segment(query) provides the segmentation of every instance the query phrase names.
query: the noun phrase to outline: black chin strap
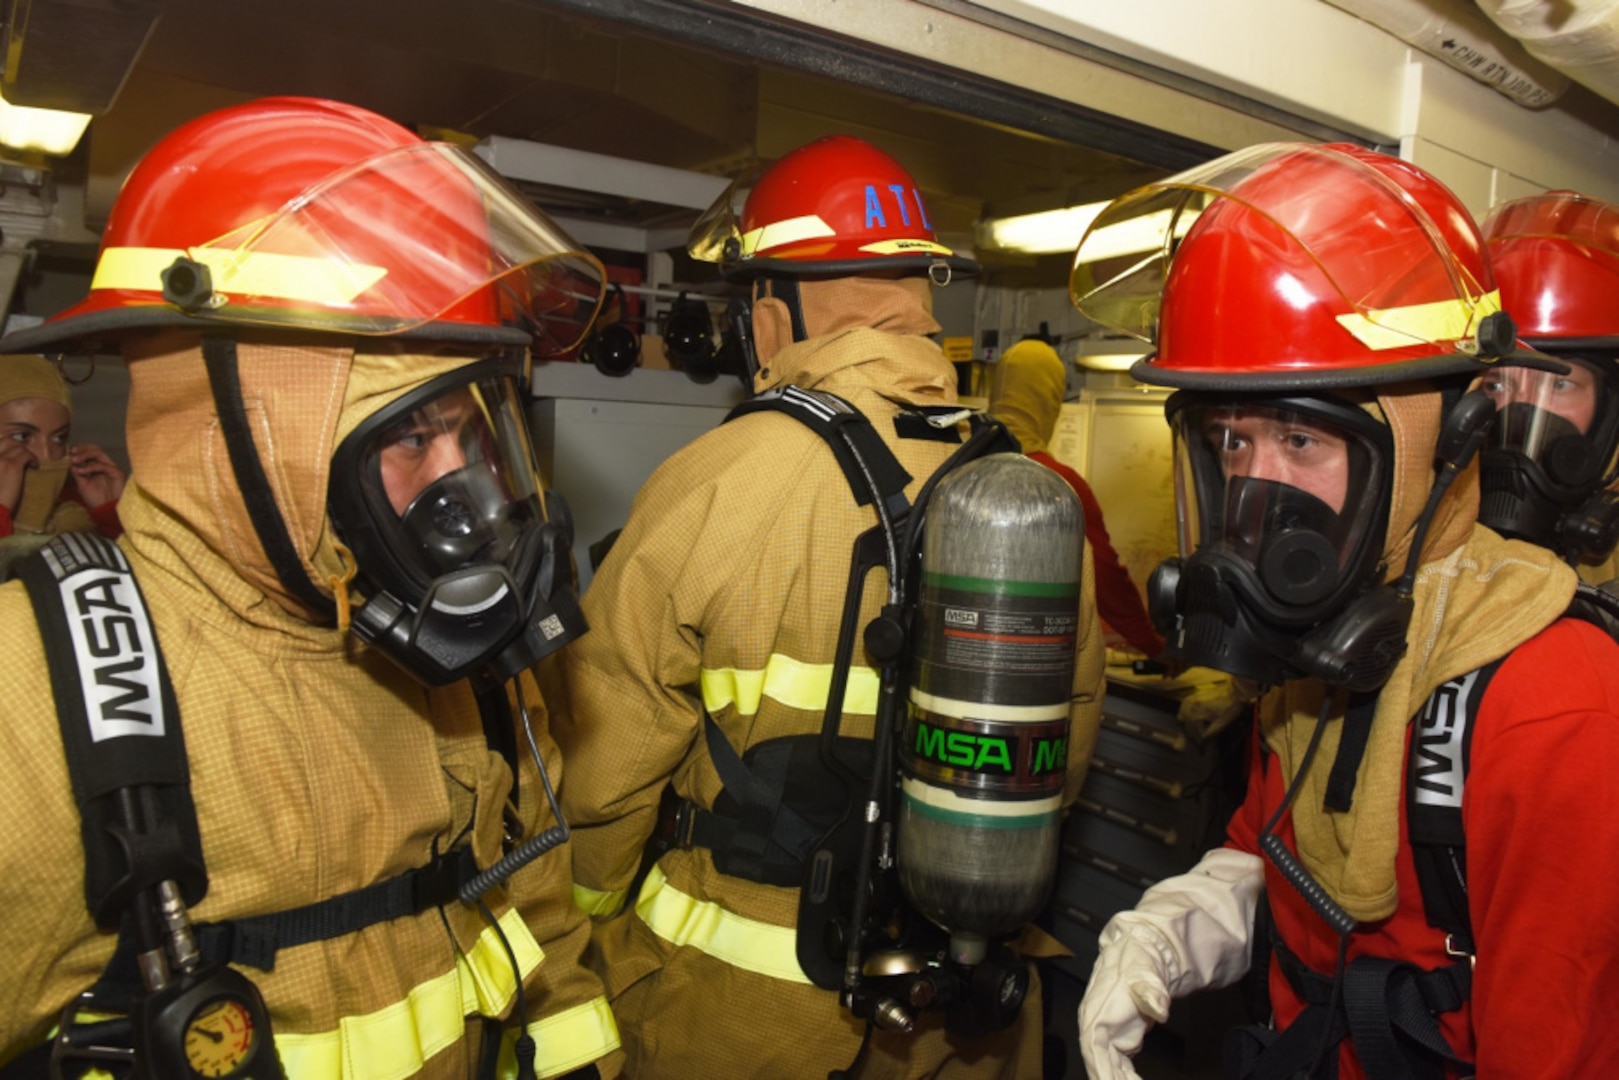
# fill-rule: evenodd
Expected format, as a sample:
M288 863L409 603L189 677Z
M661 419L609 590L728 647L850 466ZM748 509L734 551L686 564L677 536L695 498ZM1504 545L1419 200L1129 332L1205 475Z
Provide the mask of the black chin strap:
M326 621L335 618L335 602L319 590L306 572L281 515L253 439L242 395L236 342L229 337L204 336L202 349L215 405L235 479L255 531L283 587L303 605Z

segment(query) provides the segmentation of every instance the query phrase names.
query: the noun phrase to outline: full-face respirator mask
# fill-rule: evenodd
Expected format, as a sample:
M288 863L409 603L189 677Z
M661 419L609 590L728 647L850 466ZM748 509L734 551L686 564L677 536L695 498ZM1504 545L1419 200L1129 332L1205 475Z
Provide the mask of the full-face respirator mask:
M567 524L549 519L524 424L518 362L495 358L470 365L428 382L367 418L339 447L333 461L330 512L335 529L360 568L358 587L367 600L353 616L355 633L429 685L444 685L470 675L499 684L584 632L584 621L574 597Z
M1479 385L1495 401L1500 412L1491 436L1481 455L1481 503L1478 521L1503 535L1548 548L1571 563L1605 558L1619 539L1619 498L1606 489L1615 477L1615 450L1619 440L1619 386L1612 376L1611 358L1563 353L1554 366L1501 365L1484 376Z
M1149 611L1168 642L1168 655L1184 664L1213 667L1269 686L1310 672L1299 657L1301 643L1339 616L1376 581L1386 526L1393 444L1387 427L1356 405L1324 398L1264 397L1238 403L1182 391L1170 399L1168 410L1175 438L1179 557L1166 561L1150 576Z

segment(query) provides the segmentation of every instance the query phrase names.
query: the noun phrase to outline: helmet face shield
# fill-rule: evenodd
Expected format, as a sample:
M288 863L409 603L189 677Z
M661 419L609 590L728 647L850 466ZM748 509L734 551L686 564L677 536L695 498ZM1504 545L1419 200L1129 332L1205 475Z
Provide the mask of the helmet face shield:
M1514 200L1495 208L1482 224L1503 301L1523 338L1541 349L1600 348L1611 350L1619 340L1619 206L1561 190Z
M700 215L689 231L686 246L687 254L696 260L721 265L731 264L742 257L742 218L747 197L764 169L764 165L756 165L732 181L710 207Z
M502 359L473 364L427 383L370 416L345 439L334 458L329 512L340 538L353 552L367 601L355 617L355 630L425 681L436 686L493 665L507 677L583 631L573 599L567 541L559 527L548 521L523 415L515 362Z
M1242 569L1254 587L1250 600L1271 622L1309 626L1332 612L1355 589L1380 554L1391 464L1385 427L1357 408L1299 401L1236 404L1193 401L1175 409L1172 420L1176 444L1177 490L1193 503L1182 508L1181 558L1216 556Z
M1139 378L1168 385L1211 388L1224 379L1232 389L1277 390L1299 385L1343 386L1395 380L1380 369L1417 361L1462 370L1482 321L1501 307L1477 231L1449 189L1400 160L1345 146L1277 143L1252 147L1130 192L1111 203L1093 220L1075 253L1070 282L1071 297L1079 311L1094 322L1157 346Z
M1569 191L1552 191L1509 201L1492 210L1482 225L1483 234L1491 245L1514 239L1541 239L1565 241L1587 249L1593 254L1619 257L1619 207Z
M399 334L439 319L525 327L535 334L535 354L543 359L575 347L588 328L603 296L605 275L599 262L470 153L446 143L419 143L381 153L331 175L269 215L190 249L187 256L208 268L214 293L205 313L238 322L309 327L314 312L333 330L366 335ZM120 288L110 277L155 280L162 267L135 266L138 250L120 261L102 263L93 288ZM155 251L154 258L172 258L172 252Z

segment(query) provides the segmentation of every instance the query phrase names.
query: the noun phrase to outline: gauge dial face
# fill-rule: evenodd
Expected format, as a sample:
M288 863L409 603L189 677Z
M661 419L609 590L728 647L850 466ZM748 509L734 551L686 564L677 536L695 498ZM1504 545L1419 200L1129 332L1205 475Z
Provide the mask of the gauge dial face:
M213 1078L229 1077L245 1064L251 1053L255 1039L252 1017L246 1006L237 999L227 997L210 1002L193 1015L186 1028L184 1046L188 1063L198 1076Z

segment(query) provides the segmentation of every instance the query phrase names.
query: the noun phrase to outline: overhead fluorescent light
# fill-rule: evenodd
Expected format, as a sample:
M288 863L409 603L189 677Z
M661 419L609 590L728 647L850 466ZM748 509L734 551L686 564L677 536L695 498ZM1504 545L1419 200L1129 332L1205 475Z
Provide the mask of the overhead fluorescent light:
M36 151L51 155L62 156L71 153L83 135L92 117L88 114L14 105L0 97L0 144L19 150Z
M1084 369L1107 372L1127 372L1145 355L1138 352L1130 354L1098 354L1079 357L1076 362Z
M1072 252L1088 227L1109 203L1104 201L1094 203L979 222L979 244L984 247L1035 254Z
M1075 363L1080 367L1088 370L1108 372L1126 372L1147 353L1146 344L1134 338L1081 338L1076 342Z
M1089 204L979 222L978 235L981 246L1033 254L1074 253L1083 237L1086 242L1086 261L1094 262L1157 250L1164 244L1166 230L1170 227L1172 211L1167 209L1127 218L1105 225L1086 238L1086 231L1111 203L1104 201ZM1177 229L1182 236L1196 216L1184 214Z

